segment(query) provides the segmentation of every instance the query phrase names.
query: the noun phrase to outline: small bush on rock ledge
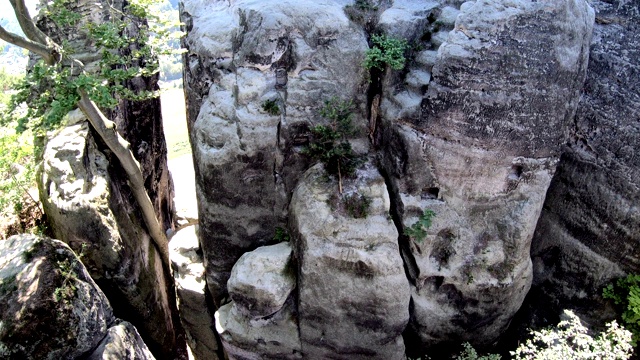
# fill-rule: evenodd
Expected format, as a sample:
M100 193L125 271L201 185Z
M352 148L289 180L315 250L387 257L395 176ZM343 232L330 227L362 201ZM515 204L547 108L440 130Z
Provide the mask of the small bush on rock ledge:
M385 35L374 35L370 38L374 46L368 50L367 49L364 65L367 69L377 68L383 70L387 63L393 70L400 70L404 68L406 60L404 56L404 52L407 46L407 41L403 39L397 39L389 37Z
M365 218L368 216L371 203L371 199L363 195L353 194L343 196L343 203L348 214L354 218Z
M330 122L326 125L317 125L311 129L312 138L309 145L302 151L313 159L323 163L327 172L332 175L338 175L340 186L340 193L342 193L342 176L353 176L357 167L361 164L361 160L359 156L355 154L347 138L355 134L352 124L352 111L353 103L349 101L342 101L336 98L332 98L325 102L325 106L320 111L320 115Z

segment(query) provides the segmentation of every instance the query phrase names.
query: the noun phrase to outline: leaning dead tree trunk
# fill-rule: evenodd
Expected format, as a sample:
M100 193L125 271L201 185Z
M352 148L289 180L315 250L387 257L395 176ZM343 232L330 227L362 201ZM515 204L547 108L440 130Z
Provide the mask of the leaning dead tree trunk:
M167 238L156 216L154 207L146 191L140 166L130 149L129 143L118 133L114 122L110 121L84 91L78 90L79 97L78 106L86 116L95 131L117 158L124 169L128 178L128 182L132 192L142 212L143 218L148 231L162 260L166 273L171 274L170 268ZM82 64L79 60L70 55L61 56L61 47L48 36L38 29L33 21L23 0L10 0L21 28L25 35L24 37L7 31L0 25L0 39L28 50L42 57L49 66L57 63Z

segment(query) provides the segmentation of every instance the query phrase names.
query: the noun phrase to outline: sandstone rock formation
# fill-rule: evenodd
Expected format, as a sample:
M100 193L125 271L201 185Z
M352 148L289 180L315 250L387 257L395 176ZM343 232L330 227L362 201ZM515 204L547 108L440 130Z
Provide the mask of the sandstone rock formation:
M232 270L228 285L229 294L238 309L246 314L251 318L261 318L271 316L282 308L296 286L296 280L291 263L292 249L288 242L284 242L276 245L261 247L251 252L246 253L237 261Z
M142 220L139 208L129 188L126 176L117 160L80 120L81 115L75 114L71 126L49 142L45 149L43 170L38 180L41 199L54 235L69 245L78 253L83 252L86 264L92 276L108 296L118 316L134 324L157 358L169 359L181 356L186 351L175 303L175 294L169 269L165 269ZM158 99L135 102L119 99L118 107L104 113L116 123L121 134L129 143L141 167L147 191L154 206L159 222L166 229L173 229L173 192L166 161L166 149ZM80 15L81 20L73 28L51 24L44 11L38 22L43 31L59 42L62 36L85 63L85 71L98 71L97 66L103 54L86 32L88 22L101 23L126 16L126 32L135 37L144 21L128 14L123 1L79 1L65 3L69 10ZM124 86L133 91L158 89L156 76L128 80ZM129 47L119 49L121 57L136 50L140 44L132 43ZM142 62L154 59L137 59ZM46 10L46 1L41 4Z
M295 313L295 302L292 292L296 284L293 266L291 262L292 249L288 241L270 246L265 246L244 254L233 267L228 284L229 294L233 301L221 307L216 313L216 328L221 338L227 356L231 359L301 359L301 345Z
M115 359L122 360L153 360L155 359L145 344L135 328L131 323L123 321L109 328L105 336L96 349L85 359L90 360L111 360Z
M640 199L638 180L640 176L640 159L637 154L640 142L640 84L637 79L640 72L640 17L638 1L616 1L591 1L596 11L596 18L593 37L591 43L589 67L578 109L570 128L570 137L549 190L532 245L532 255L534 262L534 289L537 293L532 300L535 304L546 303L556 312L565 307L573 308L580 316L597 324L611 320L612 313L604 311L599 299L602 287L627 272L638 273L640 268L637 244L640 240L640 212L637 205Z
M560 299L584 299L577 283L561 294L561 285L569 281L564 275L595 271L585 284L598 284L635 266L633 247L636 212L632 204L638 193L633 178L638 166L632 150L637 141L637 87L633 81L638 17L632 2L595 2L599 17L585 0L505 1L496 0L458 1L213 1L185 0L180 12L186 25L185 84L190 134L194 153L202 244L208 288L219 308L215 320L225 348L232 358L402 358L406 346L417 356L465 341L482 346L494 345L520 307L534 277L530 247L546 197L546 206L533 246L538 288ZM367 156L368 162L340 189L335 178L312 164L302 151L313 136L311 128L326 121L317 114L324 100L333 96L354 101L353 123L360 132L348 140L357 153ZM271 243L276 226L290 231L298 287L287 297L242 279L231 271L248 270L252 250ZM365 70L362 66L370 35L380 33L407 40L406 65L403 70ZM349 218L341 204L342 190L345 194L364 193L372 199L371 215L364 219ZM424 238L417 238L411 231L427 209L435 213ZM625 239L606 250L605 235ZM616 138L621 123L627 130L622 138ZM259 272L275 273L263 264Z
M252 319L239 311L238 307L232 302L221 307L216 313L216 329L220 336L227 356L232 360L248 359L253 360L295 360L303 358L301 348L294 303L290 300L280 311L268 318Z
M576 108L588 60L587 54L593 21L593 10L583 1L526 2L478 1L463 4L454 26L442 44L433 36L406 71L410 82L395 74L387 74L382 86L382 133L379 146L384 154L384 167L394 190L395 214L407 229L427 209L436 213L426 239L420 242L404 237L403 252L413 284L411 332L424 349L439 345L469 341L478 345L491 344L502 333L521 304L530 286L532 275L529 247L540 211ZM431 26L418 17L414 23L415 39ZM420 98L420 109L405 105L407 96ZM429 63L431 47L439 45L433 68ZM444 11L434 12L434 23L445 25L451 20L437 21Z
M114 318L112 309L105 295L91 278L87 270L69 247L61 241L29 235L17 235L0 242L0 357L4 359L73 359L78 358L103 359L154 359L132 325Z
M113 180L113 166L96 144L96 140L81 112L75 111L68 116L70 124L49 140L44 151L43 167L40 180L43 206L53 227L54 233L83 255L84 262L93 278L109 297L117 312L117 316L129 320L138 327L151 348L160 353L170 354L176 341L167 280L164 273L160 257L146 232L142 219L135 216L135 206L126 198L128 190L122 182L125 179Z
M326 99L335 96L344 99L364 99L365 87L364 70L360 65L367 47L364 32L350 22L339 3L327 0L310 2L269 0L224 2L185 1L180 12L188 33L183 42L188 51L185 55L185 90L194 160L199 209L200 237L205 259L208 286L217 304L226 294L226 284L232 267L242 254L270 242L276 227L285 225L290 195L307 160L298 153L305 142L308 128L317 122L317 111ZM277 104L277 110L270 113L263 109L267 101ZM355 122L363 126L365 121L359 118Z

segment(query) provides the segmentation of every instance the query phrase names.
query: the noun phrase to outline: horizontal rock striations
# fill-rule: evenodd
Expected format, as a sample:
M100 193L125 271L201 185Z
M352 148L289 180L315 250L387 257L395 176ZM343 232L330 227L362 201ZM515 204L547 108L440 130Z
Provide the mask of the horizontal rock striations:
M559 299L579 297L578 285L559 296L561 286L588 268L603 276L586 277L585 284L598 284L634 267L634 160L636 97L632 40L637 16L632 5L593 3L600 15L584 0L507 1L489 0L467 1L212 1L185 0L180 11L186 29L185 80L190 134L195 161L200 230L207 284L217 308L216 325L229 358L399 358L444 353L465 340L482 347L493 346L507 328L535 280L536 287ZM356 131L343 139L362 160L353 177L332 171L308 156L319 125L329 125L320 112L331 97L353 101L351 122ZM363 64L374 34L407 40L404 69L365 69ZM368 215L354 213L347 196L368 201ZM601 239L618 236L614 246ZM272 253L276 242L284 251Z
M639 2L635 1L592 1L596 14L587 75L576 114L569 129L570 136L548 193L532 245L532 255L534 263L534 288L537 296L531 299L535 304L546 303L550 309L572 308L582 317L594 323L610 321L613 314L604 307L600 297L604 286L625 273L638 273L640 269L640 253L637 245L640 240L640 212L638 206L640 199L640 158L637 154L640 147L640 28Z

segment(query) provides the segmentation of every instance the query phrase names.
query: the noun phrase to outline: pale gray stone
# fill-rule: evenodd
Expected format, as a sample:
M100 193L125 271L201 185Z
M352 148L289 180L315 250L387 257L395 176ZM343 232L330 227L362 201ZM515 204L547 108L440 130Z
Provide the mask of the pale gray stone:
M295 305L291 302L286 305L277 313L268 319L251 319L237 309L236 304L232 302L221 307L215 314L216 328L220 335L225 352L230 360L297 360L302 358L300 339L296 318L292 309Z
M276 245L264 246L244 254L233 267L228 284L229 295L239 310L253 318L267 317L280 310L296 285L295 270L291 265L292 248L287 241Z
M590 47L590 60L580 102L558 170L550 187L532 245L532 255L534 262L534 286L536 296L531 298L534 310L559 312L565 308L575 309L576 314L590 323L604 323L614 318L615 314L601 297L602 288L624 274L640 272L640 249L637 245L640 241L640 188L637 183L640 176L640 131L638 117L640 109L640 30L637 25L640 21L638 1L597 1L590 1L596 12L596 21Z
M86 121L74 121L72 125L63 128L50 138L44 149L42 171L39 176L40 198L54 233L79 253L83 253L83 261L95 281L106 289L112 303L125 305L120 311L120 316L137 325L152 349L164 348L167 354L175 350L169 345L176 342L168 293L169 289L160 258L147 232L141 217L137 216L135 205L128 196L126 181L121 174L114 179L107 155L99 149Z
M444 28L432 36L431 43L438 51L433 68L428 64L434 60L433 52L420 52L417 65L410 64L410 74L424 66L423 71L431 71L431 79L423 85L427 90L418 113L399 115L390 104L398 103L404 81L401 77L389 78L383 85L382 113L385 130L382 143L385 170L389 175L396 213L406 229L412 226L426 209L434 211L433 224L422 241L403 236L401 245L413 287L410 331L417 336L419 352L448 341L468 341L477 345L491 344L502 334L521 305L532 281L532 267L529 255L530 243L579 98L588 58L587 53L593 22L593 11L585 1L570 0L533 2L513 1L506 5L501 1L486 0L466 4L456 18L455 26L444 38ZM411 87L416 88L418 78L412 77Z
M347 213L340 195L337 182L323 180L324 172L322 165L316 165L307 171L295 191L291 204L291 225L293 229L299 270L299 291L298 308L302 351L307 358L351 359L355 356L362 358L404 359L404 343L401 335L409 319L409 287L398 248L397 231L389 215L390 200L384 181L376 169L370 163L357 171L355 179L344 179L344 193L366 196L371 202L366 218L355 219Z
M187 337L187 343L195 360L217 360L220 353L218 342L215 334L213 317L206 299L206 287L204 266L197 235L198 225L194 225L179 230L171 239L169 244L170 256L175 282L180 318Z
M277 0L259 1L244 0L231 2L188 0L183 3L181 17L187 25L187 34L183 42L188 51L185 75L188 115L196 169L196 188L199 206L200 238L205 258L208 285L216 303L226 296L226 285L233 265L243 253L271 241L276 227L285 225L289 199L297 181L308 160L300 154L301 143L308 135L308 128L322 122L317 112L329 98L352 99L361 104L366 102L366 71L361 65L368 47L364 31L348 20L343 8L346 2ZM279 115L269 114L261 108L267 100L275 101L281 110ZM364 133L367 122L358 110L352 123Z

